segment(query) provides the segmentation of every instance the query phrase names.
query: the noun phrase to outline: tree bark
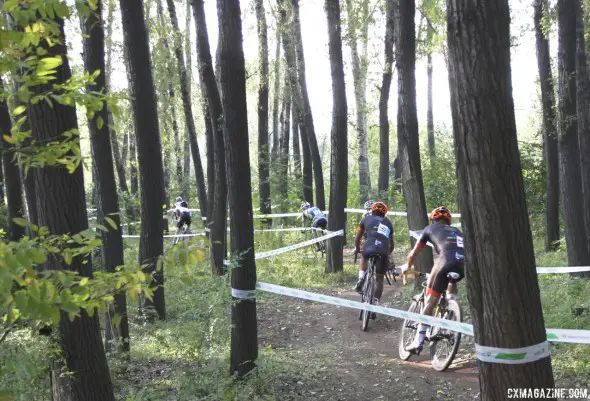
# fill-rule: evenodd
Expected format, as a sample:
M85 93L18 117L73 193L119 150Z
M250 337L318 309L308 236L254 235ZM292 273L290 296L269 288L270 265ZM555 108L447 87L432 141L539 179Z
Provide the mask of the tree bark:
M309 148L309 143L306 132L305 128L300 124L298 119L299 132L301 141L300 142L302 153L302 167L302 186L303 200L307 201L311 204L314 204L313 187L313 169L312 165L311 152ZM298 108L295 103L295 108ZM299 112L296 114L299 115Z
M286 212L286 200L288 199L289 183L288 169L289 165L289 145L291 122L290 124L291 104L291 93L288 87L288 83L285 83L282 102L283 108L281 112L280 119L281 133L279 143L279 150L277 171L278 173L278 185L277 187L280 201L282 204L281 210Z
M226 165L223 112L220 95L222 91L218 88L210 52L204 9L203 0L192 0L193 12L196 28L196 41L199 72L203 96L207 101L213 135L215 182L211 218L207 220L207 225L210 229L210 245L211 267L214 274L221 275L225 272L223 264L225 252L226 233L227 191Z
M268 140L268 110L269 96L268 71L269 67L268 54L267 24L263 0L256 0L255 5L256 12L259 47L258 55L259 59L258 115L258 156L260 211L263 215L272 213L271 205L269 173L270 154ZM269 225L271 220L268 220Z
M306 134L312 158L313 171L315 183L315 188L316 206L322 210L325 210L325 204L324 183L322 162L316 136L311 108L307 91L306 80L305 63L299 13L299 0L291 0L293 15L291 30L294 44L296 60L296 69L297 81L300 93L301 105L300 111L304 114L299 117L304 121L299 120L306 126ZM280 0L283 2L289 1L287 0Z
M587 65L587 57L585 47L585 39L584 12L581 0L574 0L576 5L576 35L577 39L576 46L576 75L577 91L576 96L578 128L578 133L580 160L584 205L590 205L590 82ZM590 211L586 206L584 209L584 218L586 233L586 239L590 255ZM583 275L590 276L590 272Z
M291 118L292 130L291 128L293 159L293 170L296 183L298 196L300 197L302 196L301 187L302 182L301 159L301 154L299 136L299 124L297 118L296 110L293 98L293 94L292 96Z
M346 216L344 211L347 201L348 167L347 116L348 112L347 105L343 63L339 0L325 0L325 8L328 22L329 56L331 68L333 103L331 138L331 170L330 193L330 218L328 224L328 230L335 231L345 228ZM333 238L328 242L326 272L337 272L343 270L343 254L344 236L338 236Z
M584 219L584 208L583 197L579 196L582 180L580 167L580 152L578 138L578 130L576 92L576 11L575 0L558 0L559 47L558 52L559 90L559 127L560 135L558 140L561 190L564 213L565 233L567 248L568 262L569 266L586 266L590 261L590 256Z
M151 66L148 35L145 23L142 0L120 0L123 28L124 43L129 57L130 90L132 97L133 114L136 130L136 137L141 186L141 234L139 250L139 263L144 266L144 271L153 276L155 287L152 301L146 298L144 302L147 307L154 307L159 319L166 319L163 282L164 274L162 268L157 263L163 252L163 236L162 206L165 202L161 144L160 140L156 98Z
M390 164L389 151L389 124L388 109L390 92L392 77L393 56L394 34L394 21L395 15L394 0L386 0L385 8L386 19L386 23L384 47L384 68L380 93L379 104L379 124L380 138L379 171L379 179L378 184L379 198L388 200L389 175Z
M183 63L184 58L179 26L174 3L174 0L166 0L171 19L172 26L174 34L174 52L176 57L177 67L180 79L180 88L186 125L191 147L193 163L195 170L197 192L202 215L206 216L208 208L207 195L203 170L197 138L196 129L193 117L189 88L190 83L187 77L187 69Z
M215 159L214 134L207 99L202 99L202 105L204 121L206 133L207 164L207 177L208 199L208 203L210 207L206 216L208 221L211 221L214 200L215 178Z
M398 73L398 112L397 117L398 139L398 150L403 187L403 192L407 207L407 217L410 230L422 230L428 223L420 159L419 138L416 102L415 61L416 57L414 15L415 17L415 0L397 0L396 7L395 40L396 56L396 66ZM416 265L418 270L422 272L430 272L433 262L431 249L427 249L418 257ZM416 242L412 238L412 243Z
M192 62L190 37L191 13L190 1L186 1L185 18L186 33L185 38L185 67L187 71L187 77L189 96L191 99L192 87ZM182 189L182 198L188 201L190 195L189 187L190 175L191 152L188 132L183 141L183 177L181 181ZM211 177L207 175L207 188L208 193L207 198L207 203L208 207L207 211L207 215L211 213L211 199L209 196L210 186L209 188ZM211 153L211 160L209 160L209 150L207 150L207 173L209 175L209 169L213 162L213 156ZM209 121L205 120L206 129L210 129L208 127ZM207 130L206 134L208 139L209 132ZM205 216L202 212L200 216Z
M468 2L448 0L448 37L451 97L462 221L465 232L466 265L468 270L467 288L474 326L475 342L486 347L519 348L546 342L533 247L532 235L529 224L516 132L510 65L510 21L508 0L491 1L483 0ZM533 362L514 365L479 361L481 400L505 400L508 388L537 388L554 386L550 356ZM496 211L502 211L502 218L496 218Z
M71 322L66 312L61 313L58 341L62 351L66 370L73 374L62 376L60 381L53 381L53 394L61 396L55 400L87 401L96 400L114 400L113 388L99 329L98 314L91 317L81 309L78 316ZM52 166L33 170L36 188L44 188L43 192L37 192L37 207L39 224L47 227L52 234L57 235L78 233L88 228L84 187L83 168L78 168L70 174L65 167ZM59 140L62 133L78 128L75 108L56 103L52 107L46 102L42 101L28 106L33 140L42 143ZM53 84L64 84L71 76L63 32L63 20L56 20L59 30L59 41L54 41L54 46L46 48L49 57L61 57L63 64L56 69L56 79L49 84L31 87L32 92L38 95L52 90ZM70 269L88 277L92 275L92 264L90 258L84 261L81 257L74 258L69 266L61 258L53 257L42 267L51 270L65 270Z
M432 54L431 43L434 32L434 30L429 20L427 18L427 46L429 47L427 53L427 126L428 144L430 163L432 169L434 166L436 154L435 153L435 138L434 127L433 104L433 71Z
M254 291L256 282L256 266L254 258L254 244L249 156L246 93L245 62L242 46L242 31L239 0L218 0L219 40L219 52L220 80L224 121L223 130L226 146L228 185L231 189L229 196L231 235L231 254L237 259L238 267L232 269L232 289L247 291ZM258 355L257 336L256 304L255 299L239 299L234 296L234 301L240 301L232 303L232 319L230 372L242 377L253 369Z
M106 272L115 272L116 268L124 264L123 245L118 199L110 137L108 125L103 123L108 120L107 108L103 108L92 117L88 116L88 124L92 155L95 162L95 181L98 197L98 223L110 229L106 232L102 232L102 242L101 253L103 266ZM102 16L102 1L98 0L96 4L97 8L87 19L81 18L81 28L84 38L83 45L85 70L90 74L96 71L105 71L105 40ZM105 347L109 349L110 340L119 340L120 347L118 351L125 352L130 351L129 334L125 293L121 292L115 295L113 308L106 313L105 334ZM96 77L95 84L88 87L89 91L106 91L106 76L101 73ZM105 220L106 215L115 222L117 228L113 229ZM122 317L119 324L116 328L112 319L116 315ZM99 119L103 121L102 125L98 123Z
M359 55L357 35L357 25L361 25L361 39L362 45L366 47L366 43L368 39L367 32L369 22L368 7L368 0L361 0L361 8L360 15L356 15L352 0L346 0L348 27L349 45L351 50L352 68L352 73L354 86L356 121L356 128L359 154L358 158L359 168L360 203L364 203L369 197L371 186L369 163L367 139L366 98L366 70L367 60ZM358 19L361 20L359 24Z
M281 32L282 28L277 25L276 32L276 44L275 53L274 72L273 95L273 116L272 114L273 122L271 161L271 163L276 162L276 157L278 153L279 145L279 115L280 83L280 71L281 59L280 55L281 43Z
M16 163L15 153L10 149L14 147L0 137L0 152L2 152L2 165L0 165L0 170L4 169L4 190L6 194L7 202L6 206L7 230L7 239L10 241L18 241L25 233L25 228L15 223L13 218L23 218L25 207L21 191L21 180L19 168ZM12 126L7 103L3 100L0 104L0 135L6 135L10 136ZM0 76L0 87L4 86ZM2 201L4 201L4 194L2 194ZM2 182L0 179L0 186Z
M554 250L560 237L559 214L559 168L557 135L553 78L552 73L548 38L543 29L543 15L548 12L548 0L534 0L534 20L536 39L536 47L542 103L543 123L544 153L547 172L546 183L546 235L545 250Z

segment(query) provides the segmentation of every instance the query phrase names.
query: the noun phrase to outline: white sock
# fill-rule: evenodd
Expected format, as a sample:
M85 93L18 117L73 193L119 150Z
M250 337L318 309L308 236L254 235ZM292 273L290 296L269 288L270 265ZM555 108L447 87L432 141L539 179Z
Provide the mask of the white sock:
M426 335L427 327L428 329L429 325L421 324L418 327L418 335L419 333L418 339L420 344L422 344L424 342Z
M359 271L358 278L360 279L364 279L366 274L366 271L360 270Z
M457 298L457 294L449 293L448 292L446 298L450 300L456 300Z

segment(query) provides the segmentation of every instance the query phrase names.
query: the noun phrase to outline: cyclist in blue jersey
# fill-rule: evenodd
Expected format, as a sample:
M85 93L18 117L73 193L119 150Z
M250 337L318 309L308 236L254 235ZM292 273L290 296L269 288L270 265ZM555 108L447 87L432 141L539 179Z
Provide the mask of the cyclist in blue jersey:
M302 214L304 222L310 220L312 224L312 228L318 228L324 230L326 229L328 222L327 218L323 212L317 207L312 207L309 202L304 201L301 205Z

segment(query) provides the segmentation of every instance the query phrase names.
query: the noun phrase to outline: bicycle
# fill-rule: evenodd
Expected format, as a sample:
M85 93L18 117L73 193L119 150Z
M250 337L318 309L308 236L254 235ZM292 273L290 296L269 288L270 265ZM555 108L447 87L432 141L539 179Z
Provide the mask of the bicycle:
M395 265L391 259L389 259L388 263L388 267L385 274L385 277L387 281L390 286L393 286L393 282L396 282L396 277L400 275L399 274L395 266Z
M173 245L175 245L182 240L182 241L186 241L187 237L182 236L191 233L189 228L184 224L183 224L180 229L177 229L176 234L174 238Z
M326 241L324 240L316 243L315 244L315 249L316 251L321 253L323 258L326 253ZM322 236L323 235L323 231L321 229L312 227L313 231L313 236L314 238L318 238Z
M368 265L362 289L361 298L361 302L373 305L375 304L376 274L375 266L377 262L382 256L378 254L374 254L369 257L368 261ZM368 327L368 323L370 318L374 320L376 317L376 312L370 312L365 309L361 309L359 316L359 320L361 320L361 327L362 331L366 331ZM354 263L357 264L357 257L358 253L355 253Z
M460 343L461 333L441 328L433 325L426 331L426 340L430 342L430 350L432 362L434 369L441 372L446 370L451 364L458 350ZM434 317L461 322L463 317L461 308L459 304L456 300L446 299L446 291L443 291L435 311ZM413 353L406 351L406 347L410 345L417 334L418 323L410 319L403 320L399 343L399 355L402 360L408 360ZM423 289L420 294L415 295L408 310L410 312L420 314L424 306L427 281L422 282ZM455 282L460 277L458 273L451 272L447 274L450 282ZM444 348L450 351L446 357L442 358L438 353ZM408 271L406 273L412 272L416 276L422 276L428 278L430 274Z

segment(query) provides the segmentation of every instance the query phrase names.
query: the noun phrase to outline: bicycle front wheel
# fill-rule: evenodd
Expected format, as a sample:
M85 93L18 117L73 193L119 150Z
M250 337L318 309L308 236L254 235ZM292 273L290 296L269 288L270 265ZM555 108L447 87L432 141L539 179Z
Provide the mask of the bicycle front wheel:
M451 364L458 350L462 333L449 330L438 328L439 332L431 343L430 349L431 353L432 365L436 371L445 371ZM446 310L441 318L458 322L462 322L462 312L459 304L454 300L447 300Z
M367 274L367 278L365 282L363 293L363 303L373 304L375 288L375 277L372 273L373 268L370 268L371 274ZM363 308L362 315L362 322L361 327L363 331L366 331L368 327L368 323L372 312L371 312Z
M406 349L412 342L417 334L417 330L419 323L407 319L402 322L399 338L399 342L398 351L400 359L404 360L404 361L409 359L412 353L406 350ZM408 310L410 312L419 314L422 306L420 301L414 297Z

